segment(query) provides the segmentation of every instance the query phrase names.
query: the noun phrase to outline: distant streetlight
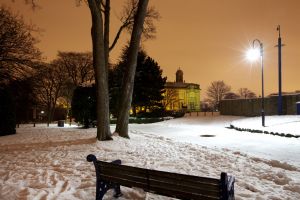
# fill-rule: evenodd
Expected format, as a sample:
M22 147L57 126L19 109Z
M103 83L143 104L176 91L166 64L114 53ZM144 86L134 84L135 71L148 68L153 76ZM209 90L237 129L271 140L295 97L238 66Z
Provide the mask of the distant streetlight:
M254 39L252 45L252 49L248 50L246 57L251 61L255 61L256 60L260 57L261 61L262 79L262 99L261 110L262 122L262 126L265 126L265 120L264 103L264 72L263 67L264 69L263 60L263 44L260 40L256 39ZM255 44L258 44L259 46L259 48L255 48Z

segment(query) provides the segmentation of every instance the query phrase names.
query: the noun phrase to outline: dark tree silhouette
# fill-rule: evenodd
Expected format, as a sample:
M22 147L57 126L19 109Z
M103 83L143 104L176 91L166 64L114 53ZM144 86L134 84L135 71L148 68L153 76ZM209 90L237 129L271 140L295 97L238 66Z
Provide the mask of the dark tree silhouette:
M88 52L83 53L81 52L58 52L57 58L53 61L55 65L61 65L67 72L69 77L74 85L74 86L78 86L82 84L83 83L88 82L95 79L94 78L93 63L92 53Z
M31 33L35 31L33 26L26 25L21 17L17 15L12 14L12 12L1 5L0 10L0 84L8 84L10 81L23 78L28 77L34 72L33 68L37 66L37 62L39 62L41 54L39 50L34 46L38 42Z
M166 80L166 77L162 77L162 71L158 63L148 56L147 57L145 53L141 52L141 58L138 57L137 67L136 72L134 88L132 106L134 114L136 114L136 107L145 107L147 111L147 109L152 110L158 108L162 108L161 102L163 99L164 88Z
M94 85L90 87L82 87L80 86L75 89L74 94L72 100L72 114L74 118L75 116L76 121L79 122L84 125L85 129L89 127L93 120L96 120L96 114L95 110L96 104L96 94L95 85Z
M36 97L34 93L34 79L35 78L31 77L25 79L13 81L10 85L15 101L16 109L15 107L16 115L16 120L17 124L24 123L22 122L26 122L28 123L33 118L33 114L32 110L37 104Z
M257 98L256 94L247 88L240 88L239 90L239 94L241 98L248 99L253 98Z
M225 94L223 98L224 99L238 99L241 97L239 95L233 92L229 92Z
M40 104L46 107L47 121L47 126L52 121L57 101L58 98L62 96L61 92L64 85L68 79L67 80L68 75L67 74L60 65L56 65L52 62L53 63L47 64L48 63L43 64L36 74L35 77L35 93Z
M137 59L137 63L136 72L134 80L134 84L133 97L131 107L135 116L136 114L136 109L143 107L151 110L162 106L161 102L163 98L164 86L166 81L166 77L162 77L162 71L159 65L143 51L139 51ZM128 47L123 49L123 54L121 60L113 70L112 78L114 82L111 85L111 91L112 99L118 99L121 86L124 74L126 70L127 63L127 59ZM115 102L114 106L118 106L118 103L114 101L111 102ZM114 108L111 109L115 110Z
M73 94L75 88L83 84L90 82L95 79L94 78L94 73L92 53L88 52L58 52L57 58L52 62L56 65L60 65L60 68L67 72L68 76L66 83L63 85L61 94L64 99L67 106L67 111L68 111L67 115L69 116L71 121L70 110L71 102Z
M16 132L16 128L15 130L16 125L15 106L15 100L11 90L7 87L5 88L0 89L0 136L12 134L15 134Z

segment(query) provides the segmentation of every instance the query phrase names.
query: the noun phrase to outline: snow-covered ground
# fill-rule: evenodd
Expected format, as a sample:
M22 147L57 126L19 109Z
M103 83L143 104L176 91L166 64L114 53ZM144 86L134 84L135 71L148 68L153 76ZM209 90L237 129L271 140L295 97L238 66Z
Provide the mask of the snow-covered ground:
M266 116L265 121L265 127L261 127L262 121L261 117L259 117L247 118L234 121L231 124L237 127L238 127L255 130L255 129L270 132L277 133L292 134L290 135L300 136L300 116L294 115L289 115L285 116Z
M92 164L86 161L86 156L91 153L95 154L98 159L109 161L116 159L121 159L123 164L173 172L218 178L223 170L236 177L235 190L237 199L300 199L300 138L288 138L270 135L241 132L226 128L232 123L239 126L243 125L260 127L259 120L248 118L225 116L185 116L187 117L151 124L136 124L130 125L130 140L115 136L113 141L100 142L95 140L96 129L81 129L76 126L59 128L54 125L47 129L45 125L39 125L35 128L27 125L17 129L17 134L8 136L0 137L0 199L8 200L13 199L95 199L95 172ZM294 132L299 135L300 126L296 125L300 120L299 116L285 116L278 119L274 117L266 117L267 128L280 126L282 131ZM124 195L120 200L129 199L170 199L141 191L137 189L122 188ZM111 194L107 194L105 199L111 199Z

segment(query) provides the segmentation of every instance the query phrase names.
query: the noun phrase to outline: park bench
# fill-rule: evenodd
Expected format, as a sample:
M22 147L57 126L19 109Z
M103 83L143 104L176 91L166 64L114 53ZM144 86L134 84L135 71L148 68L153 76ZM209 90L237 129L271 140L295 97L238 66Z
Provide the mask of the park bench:
M112 162L106 162L98 160L94 155L91 154L87 156L87 161L93 162L96 172L96 200L101 200L105 194L109 189L114 189L114 197L116 198L122 196L120 185L128 187L135 187L143 189L144 191L175 198L182 199L213 200L217 199L222 200L234 200L234 184L235 178L222 172L220 179L208 178L161 171L121 165L121 160L116 160Z

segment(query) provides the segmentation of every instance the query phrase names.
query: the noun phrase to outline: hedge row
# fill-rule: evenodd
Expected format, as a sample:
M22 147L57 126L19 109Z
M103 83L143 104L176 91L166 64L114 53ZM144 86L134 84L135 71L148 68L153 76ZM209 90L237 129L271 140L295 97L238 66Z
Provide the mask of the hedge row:
M300 138L300 135L293 135L289 133L285 133L271 132L264 130L266 131L253 129L246 128L242 128L236 127L231 124L229 128L237 130L237 131L246 132L256 133L267 134L278 136L292 138Z

